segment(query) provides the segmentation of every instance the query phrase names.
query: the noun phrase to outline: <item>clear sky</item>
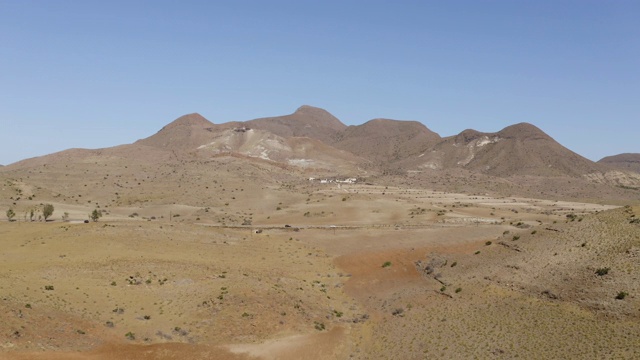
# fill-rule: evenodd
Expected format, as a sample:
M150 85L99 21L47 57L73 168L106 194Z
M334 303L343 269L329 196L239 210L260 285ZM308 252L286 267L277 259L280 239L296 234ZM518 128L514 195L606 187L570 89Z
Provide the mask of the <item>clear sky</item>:
M73 147L97 148L129 143L151 135L182 114L197 112L215 123L289 114L304 103L324 108L347 124L360 124L377 117L419 121L442 136L454 135L468 128L491 133L518 122L532 122L571 150L593 160L624 152L640 152L640 1L610 0L511 0L499 1L255 0L204 1L0 0L0 165Z

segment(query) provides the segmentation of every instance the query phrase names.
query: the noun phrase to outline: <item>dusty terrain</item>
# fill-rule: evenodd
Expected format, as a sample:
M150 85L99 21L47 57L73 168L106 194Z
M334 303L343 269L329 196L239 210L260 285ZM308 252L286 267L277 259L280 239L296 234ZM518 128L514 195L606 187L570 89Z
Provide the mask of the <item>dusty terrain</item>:
M303 191L268 191L260 205L243 198L224 207L227 214L251 216L251 225L223 224L225 216L212 216L195 206L177 205L131 206L113 205L99 222L81 223L95 204L54 203L56 210L51 222L1 222L0 230L3 246L0 263L1 357L11 359L124 358L315 359L444 358L610 358L639 356L640 340L637 255L640 250L640 225L630 222L640 212L638 208L523 198L467 195L404 187L311 183ZM610 267L609 273L601 277L594 273L599 267ZM620 290L630 294L621 300L614 299ZM63 212L71 214L69 222L60 221Z

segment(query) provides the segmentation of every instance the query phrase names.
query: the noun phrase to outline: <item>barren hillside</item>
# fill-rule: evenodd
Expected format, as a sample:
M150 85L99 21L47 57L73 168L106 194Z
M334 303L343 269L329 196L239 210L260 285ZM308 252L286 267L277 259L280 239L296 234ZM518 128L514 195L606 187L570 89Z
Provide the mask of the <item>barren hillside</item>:
M164 127L154 135L142 140L138 140L136 144L148 145L165 149L187 151L192 150L205 143L210 139L213 129L215 125L197 113L193 113L180 117Z
M408 157L417 156L434 145L441 137L417 121L402 121L386 119L375 119L361 125L350 126L337 135L332 144L336 147L371 160L384 169L395 166L395 163Z
M323 169L336 171L343 174L350 174L354 176L358 174L358 164L362 164L367 161L348 152L339 150L315 139L304 137L292 137L284 138L267 131L242 127L238 128L217 131L212 137L208 143L202 145L197 148L199 155L204 158L217 154L234 153L256 158L307 169Z
M459 167L495 176L504 177L515 175L557 176L581 176L588 173L603 171L602 167L565 148L539 129L531 124L522 123L508 127L496 133L484 133L473 130L466 130L455 136L446 138L423 156L421 167L436 169Z
M640 173L640 154L636 153L627 153L611 156L606 157L598 161L598 163L605 164L623 171L631 171Z
M268 131L282 137L309 137L330 144L333 138L347 127L341 121L325 110L311 106L303 105L292 114L283 116L271 117L257 119L244 122L247 127L259 129Z

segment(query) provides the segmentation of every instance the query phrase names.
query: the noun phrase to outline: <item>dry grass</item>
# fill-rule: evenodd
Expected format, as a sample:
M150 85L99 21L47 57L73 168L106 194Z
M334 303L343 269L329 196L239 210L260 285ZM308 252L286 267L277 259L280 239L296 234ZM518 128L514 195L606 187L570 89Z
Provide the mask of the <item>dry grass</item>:
M324 185L302 180L306 173L287 173L261 162L235 162L233 158L218 158L209 163L149 165L92 163L67 169L62 165L21 169L3 174L0 207L17 209L19 222L0 222L3 250L0 254L0 345L3 356L14 358L111 358L115 354L137 358L205 358L238 359L250 357L359 359L438 358L636 358L640 343L638 316L640 225L633 222L640 210L595 204L431 190L403 185ZM32 207L51 202L57 207L52 222L24 222L23 214ZM98 223L60 222L62 212L69 212L71 220L83 220L97 207L106 213ZM74 179L68 182L47 180L51 176ZM605 276L596 275L597 268L611 268ZM629 292L624 300L614 299L619 291Z

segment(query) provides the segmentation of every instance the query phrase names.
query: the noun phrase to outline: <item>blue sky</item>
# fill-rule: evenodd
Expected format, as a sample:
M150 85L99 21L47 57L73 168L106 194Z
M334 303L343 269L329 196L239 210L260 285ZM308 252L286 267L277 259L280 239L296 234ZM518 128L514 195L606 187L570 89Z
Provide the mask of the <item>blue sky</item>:
M304 103L324 108L347 124L360 124L377 117L419 121L445 137L469 128L492 133L517 122L531 122L570 149L593 160L623 152L640 152L640 1L543 1L469 1L283 0L187 1L0 0L0 165L73 147L98 148L128 143L149 136L182 114L197 112L215 123L288 114Z

